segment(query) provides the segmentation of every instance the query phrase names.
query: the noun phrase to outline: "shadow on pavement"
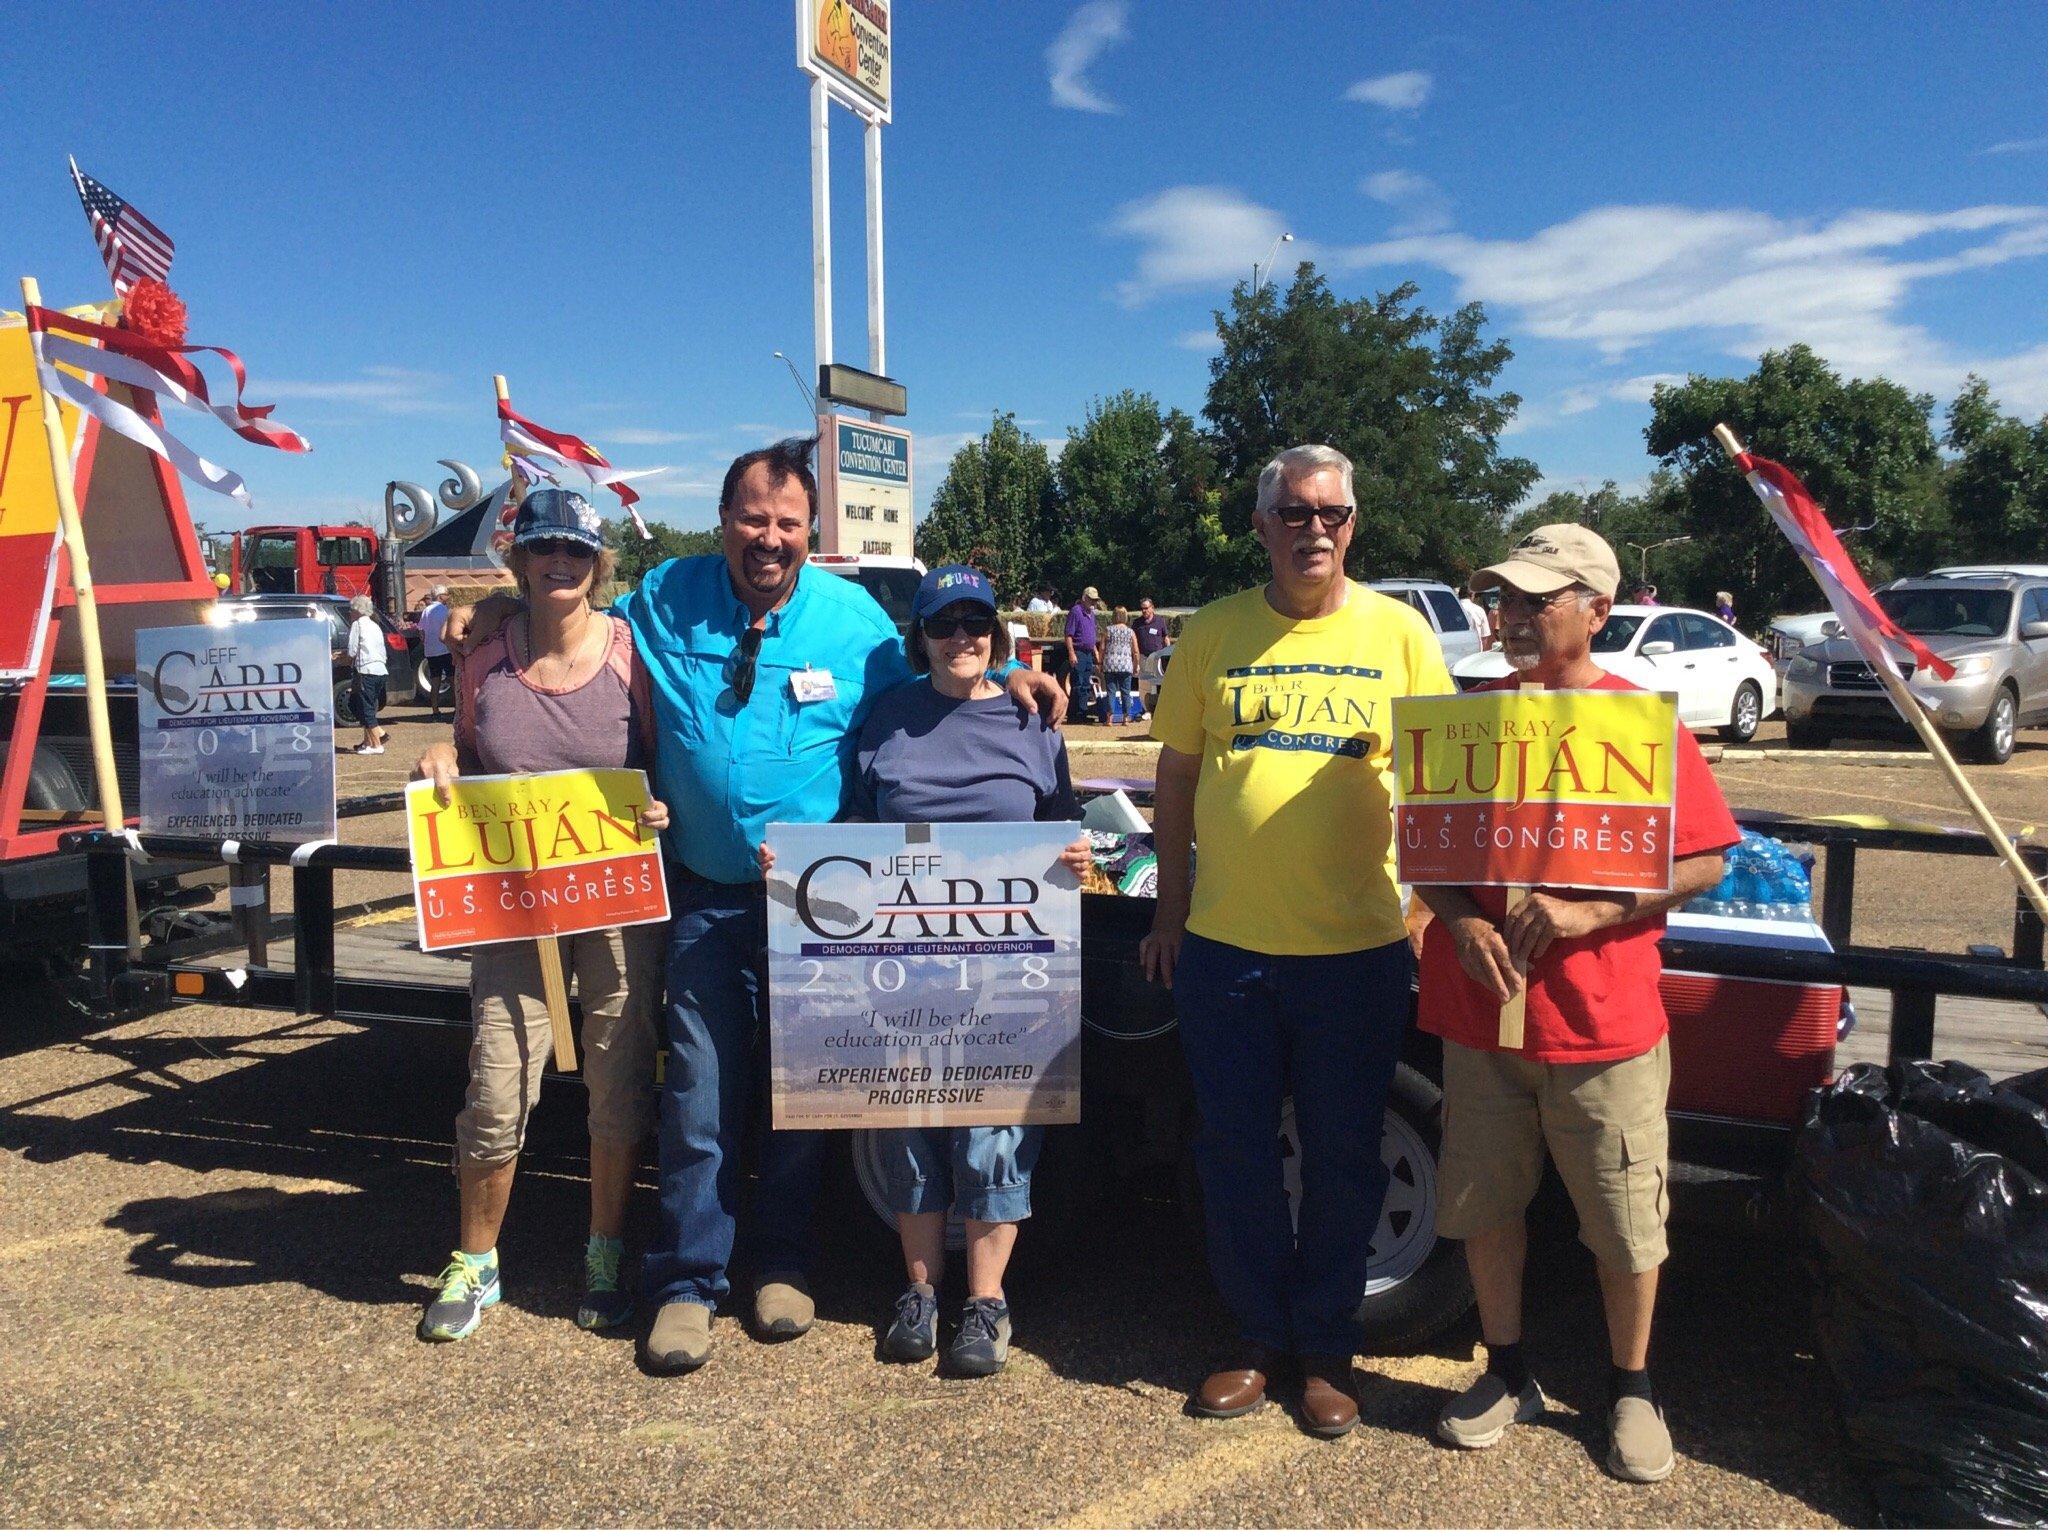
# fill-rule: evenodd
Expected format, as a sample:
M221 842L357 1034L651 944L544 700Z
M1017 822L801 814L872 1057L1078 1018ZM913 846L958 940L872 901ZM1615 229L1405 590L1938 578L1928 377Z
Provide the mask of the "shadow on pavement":
M46 1034L46 1044L81 1049L105 1062L94 1082L0 1103L0 1145L35 1165L80 1156L272 1177L280 1183L133 1199L106 1223L142 1239L128 1255L131 1274L208 1290L292 1282L348 1303L395 1305L421 1301L455 1234L451 1132L465 1082L465 1033L395 1024L374 1029L251 1012L205 1036L178 1029L171 1016L156 1033ZM1855 1520L1868 1510L1842 1471L1808 1329L1806 1295L1785 1246L1766 1232L1684 1220L1674 1226L1652 1368L1682 1455L1766 1483L1824 1513ZM1043 1214L1024 1225L1009 1281L1018 1347L1071 1383L1183 1395L1229 1355L1232 1327L1172 1201L1096 1188L1080 1178L1090 1167L1068 1160L1040 1186ZM576 1306L588 1191L581 1090L551 1081L532 1124L502 1248L510 1303L566 1322ZM1595 1272L1566 1215L1535 1230L1529 1263L1526 1344L1536 1375L1561 1408L1547 1422L1584 1445L1589 1473L1604 1462L1607 1361ZM868 1212L843 1153L832 1153L821 1197L814 1293L823 1320L879 1328L903 1283L895 1237ZM1366 1426L1430 1439L1447 1387L1361 1370L1358 1376ZM1424 1352L1460 1364L1473 1359L1477 1323L1468 1317ZM651 1168L643 1168L630 1243L643 1245L651 1217ZM941 1299L949 1323L964 1295L957 1259Z

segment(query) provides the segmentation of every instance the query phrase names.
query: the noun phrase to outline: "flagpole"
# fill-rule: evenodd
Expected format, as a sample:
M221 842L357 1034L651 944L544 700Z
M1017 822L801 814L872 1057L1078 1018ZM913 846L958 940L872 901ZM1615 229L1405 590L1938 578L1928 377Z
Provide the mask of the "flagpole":
M78 619L88 701L88 717L103 826L118 835L126 824L115 765L97 603L57 396L37 378L42 399L44 425ZM25 305L42 307L38 280L24 276L20 284Z
M573 1071L577 1066L576 1050L569 1019L566 981L558 939L543 936L535 941L542 979L544 997L550 1020L556 1066L563 1071ZM513 463L511 450L508 445L500 458L508 474L507 498L510 505L516 507L523 499L523 481ZM497 403L510 403L507 381L503 374L493 374L493 382Z
M1889 665L1873 663L1870 667L1888 694L1895 708L1914 729L1953 788L1975 818L2024 895L2044 921L2048 921L2048 894L2014 847L2005 830L1969 782L1925 708ZM1725 423L1717 423L1712 435L1733 463L1746 453L1740 441Z

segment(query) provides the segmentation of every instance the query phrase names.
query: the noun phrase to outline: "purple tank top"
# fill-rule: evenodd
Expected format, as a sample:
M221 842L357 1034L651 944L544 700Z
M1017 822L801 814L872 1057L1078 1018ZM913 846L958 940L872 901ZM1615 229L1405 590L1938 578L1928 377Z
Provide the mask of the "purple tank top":
M643 695L636 693L630 631L623 622L612 619L612 650L588 682L561 692L537 686L514 662L507 633L496 637L465 661L459 685L455 738L459 766L465 774L531 774L564 769L645 768L649 762L645 741L649 720Z

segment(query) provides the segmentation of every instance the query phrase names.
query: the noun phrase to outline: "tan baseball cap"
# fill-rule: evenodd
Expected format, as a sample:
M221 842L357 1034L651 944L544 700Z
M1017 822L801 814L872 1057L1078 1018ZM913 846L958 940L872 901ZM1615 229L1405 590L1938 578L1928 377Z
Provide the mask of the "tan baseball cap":
M1099 593L1096 587L1088 586L1082 591L1082 598L1087 601L1096 601L1100 599Z
M1520 539L1503 561L1474 572L1469 584L1475 592L1506 583L1532 595L1549 594L1575 583L1613 599L1620 582L1619 566L1611 547L1600 535L1581 525L1558 523L1535 528Z

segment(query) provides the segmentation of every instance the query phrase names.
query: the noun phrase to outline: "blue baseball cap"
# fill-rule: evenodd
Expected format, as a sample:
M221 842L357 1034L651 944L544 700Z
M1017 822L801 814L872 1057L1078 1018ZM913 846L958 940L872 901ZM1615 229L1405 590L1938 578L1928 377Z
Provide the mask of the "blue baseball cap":
M922 622L949 606L961 602L979 604L994 612L997 608L993 589L985 575L970 566L955 564L941 566L928 572L919 585L912 604L912 615Z
M574 491L550 487L531 489L521 500L513 524L513 545L518 547L542 538L566 538L595 549L602 549L601 522L596 511L584 496Z

